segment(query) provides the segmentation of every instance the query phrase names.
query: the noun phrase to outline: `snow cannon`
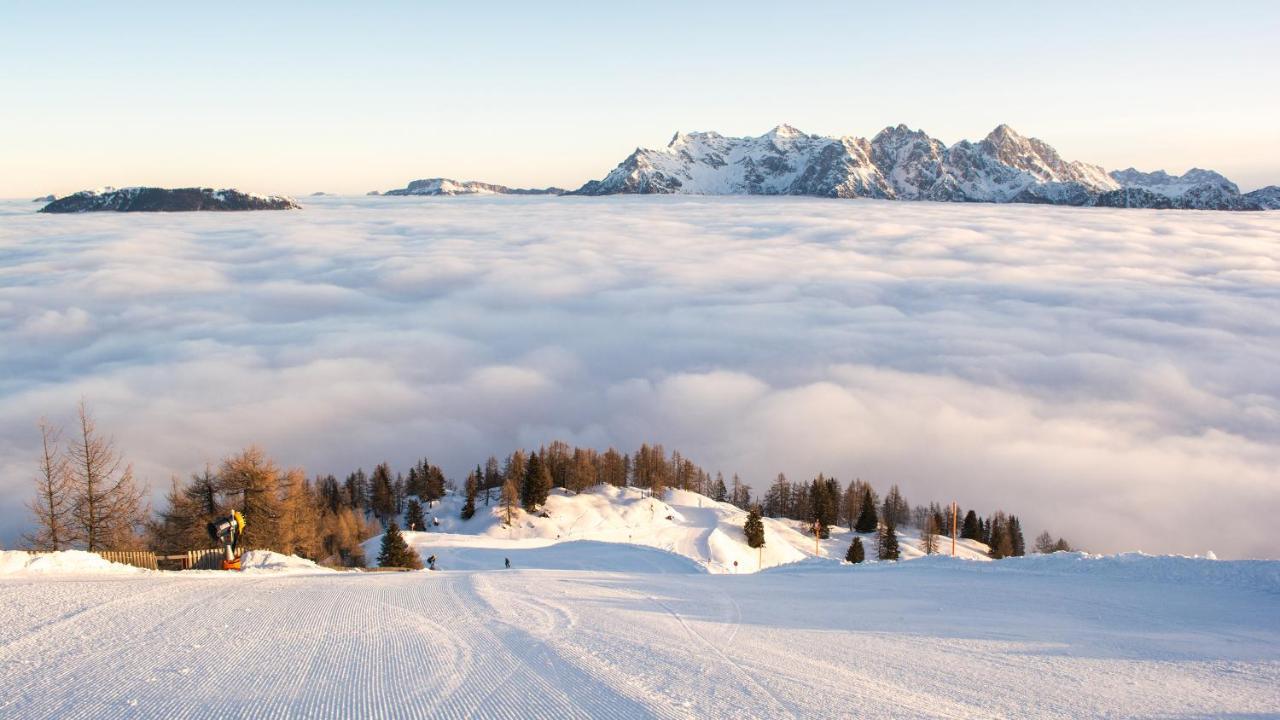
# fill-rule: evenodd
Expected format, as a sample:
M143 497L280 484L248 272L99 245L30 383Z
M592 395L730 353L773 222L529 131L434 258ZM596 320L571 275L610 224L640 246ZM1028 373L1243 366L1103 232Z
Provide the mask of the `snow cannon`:
M210 523L207 528L210 536L224 547L224 556L221 564L222 570L242 570L240 546L245 522L243 515L236 510L232 510L229 516L220 521Z

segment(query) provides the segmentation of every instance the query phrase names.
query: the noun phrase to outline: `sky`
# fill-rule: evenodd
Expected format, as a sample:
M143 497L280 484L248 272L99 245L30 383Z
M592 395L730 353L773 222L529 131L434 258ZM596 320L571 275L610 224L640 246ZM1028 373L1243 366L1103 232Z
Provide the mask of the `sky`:
M1280 182L1280 97L1273 78L1280 62L1280 6L1273 2L871 3L359 3L50 3L0 2L0 197L35 197L109 185L224 186L265 193L357 193L401 187L414 178L441 176L523 186L575 186L603 175L637 146L662 146L676 130L714 130L730 135L757 135L783 122L816 134L870 136L885 126L904 123L948 142L981 138L1001 122L1052 144L1066 157L1117 168L1217 169L1247 190Z
M868 480L883 494L896 483L911 503L954 501L985 514L1001 509L1019 515L1029 540L1045 529L1089 550L1275 557L1275 518L1280 515L1280 315L1279 214L751 197L499 197L482 198L314 198L302 210L246 213L35 213L30 200L0 202L0 539L9 546L27 525L26 501L37 465L40 417L65 426L83 398L159 503L171 477L185 478L256 442L282 466L340 475L385 461L401 471L426 456L456 479L490 456L561 440L601 449L661 442L713 472L738 473L759 492L781 471L796 482L824 474Z

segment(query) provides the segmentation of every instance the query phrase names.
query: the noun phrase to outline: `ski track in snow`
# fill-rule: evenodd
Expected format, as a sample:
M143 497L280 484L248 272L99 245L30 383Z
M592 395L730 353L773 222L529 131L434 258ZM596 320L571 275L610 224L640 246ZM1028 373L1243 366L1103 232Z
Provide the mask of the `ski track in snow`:
M1176 582L1160 576L1162 558L1131 561L1124 573L1083 574L1070 560L1017 564L913 562L894 567L834 567L748 575L645 572L646 549L616 547L619 566L640 565L634 573L528 569L399 573L65 575L0 577L0 717L11 718L420 718L1051 717L1280 717L1280 593L1260 566L1254 583Z

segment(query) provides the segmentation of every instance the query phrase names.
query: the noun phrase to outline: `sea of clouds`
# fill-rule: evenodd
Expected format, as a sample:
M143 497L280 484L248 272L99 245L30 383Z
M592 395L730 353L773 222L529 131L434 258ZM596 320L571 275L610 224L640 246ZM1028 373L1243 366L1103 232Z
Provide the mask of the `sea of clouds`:
M425 455L456 478L488 456L557 439L602 448L660 442L711 469L739 473L759 491L781 470L794 480L824 473L901 486L910 502L958 500L963 508L1016 511L1030 536L1046 528L1090 549L1276 557L1274 525L1280 504L1280 213L1173 212L807 199L618 197L610 198L314 198L300 212L38 215L32 203L0 203L0 540L11 545L26 527L25 500L36 468L39 417L66 423L82 396L160 499L172 475L184 477L253 442L285 464L337 475L386 460L401 469Z

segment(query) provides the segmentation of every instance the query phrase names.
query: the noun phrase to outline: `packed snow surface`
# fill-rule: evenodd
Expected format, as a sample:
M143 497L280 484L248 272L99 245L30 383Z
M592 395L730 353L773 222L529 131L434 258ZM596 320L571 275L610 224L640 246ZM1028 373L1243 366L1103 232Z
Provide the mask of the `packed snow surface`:
M273 574L140 572L130 575L10 575L0 578L0 716L27 719L123 717L758 718L842 717L897 718L1274 717L1280 710L1280 563L1135 556L1104 558L1067 554L984 563L938 558L872 565L800 564L753 574L708 574L692 563L665 566L669 572L544 570ZM636 565L635 554L660 551L613 544L619 568ZM583 540L551 546L592 552Z

